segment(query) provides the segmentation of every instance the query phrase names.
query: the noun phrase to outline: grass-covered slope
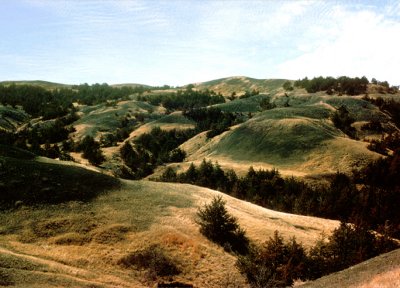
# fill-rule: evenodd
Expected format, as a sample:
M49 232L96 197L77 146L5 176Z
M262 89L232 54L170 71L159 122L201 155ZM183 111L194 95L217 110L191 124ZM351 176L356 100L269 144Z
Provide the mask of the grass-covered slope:
M15 209L0 211L0 273L2 281L1 285L14 285L18 287L57 287L61 286L76 287L153 287L158 282L172 280L192 284L196 287L220 287L230 283L236 287L247 287L244 278L240 275L235 267L236 258L202 236L195 221L198 208L211 201L214 196L223 194L209 189L183 184L157 183L146 181L122 181L121 186L108 188L106 193L99 194L89 202L71 201L58 204L44 204L33 207L22 204ZM322 231L329 233L337 226L338 222L313 217L299 216L273 211L224 195L229 212L235 216L250 238L259 243L263 242L278 229L286 239L293 236L307 246L312 246ZM134 253L152 245L158 245L179 268L181 272L173 277L156 277L149 275L148 271L121 265L121 261ZM41 173L41 177L47 177L46 182L55 183L65 180L66 186L56 188L65 193L74 188L91 189L97 191L100 185L104 187L95 174L79 170L79 174L86 179L77 178L75 167L34 166L34 171ZM60 180L60 172L69 179ZM68 182L73 182L75 186L70 188ZM7 160L6 165L15 163ZM52 198L52 192L47 191L48 195ZM28 171L20 170L23 175ZM27 167L33 169L28 162Z
M67 88L71 87L71 85L58 83L46 81L38 80L29 80L25 81L4 81L0 82L1 85L13 85L11 84L20 85L28 85L39 86L43 88L50 89L54 89Z
M275 90L281 88L283 84L286 80L282 79L258 79L241 76L237 76L233 77L223 78L195 84L195 88L200 89L207 89L212 90L223 95L228 96L234 92L238 95L244 94L246 91L250 91L255 90L261 93L268 93Z
M82 106L79 111L80 119L73 123L73 124L76 129L75 137L81 140L84 136L89 135L93 137L97 137L103 133L115 132L116 129L121 127L121 123L126 117L130 122L140 124L144 119L159 118L160 116L158 111L159 107L155 107L147 103L138 101L122 101L108 105L104 103L93 106Z
M178 130L193 129L195 128L195 122L183 116L181 111L177 111L170 114L162 116L157 119L142 125L130 133L129 140L139 136L146 133L150 133L152 129L157 127L163 130L170 130L174 129Z
M371 288L376 287L385 288L400 287L400 251L399 249L373 258L347 269L321 278L311 282L298 286L302 288L323 288L327 287L336 288L348 287Z
M37 161L31 153L18 149L6 146L0 145L0 204L1 208L12 208L16 203L29 205L47 203L59 203L69 201L87 201L104 192L110 189L114 189L119 186L119 180L112 177L73 165L59 164L58 161L50 161L47 163L43 161Z
M18 109L7 107L0 105L0 131L4 130L7 131L14 131L21 125L25 123L29 120L29 116L24 112Z
M380 155L367 149L368 143L358 140L351 139L345 134L334 126L331 120L331 115L340 105L345 105L356 122L364 123L373 119L379 119L383 122L389 122L390 120L387 115L381 112L374 106L360 98L343 96L328 96L321 93L309 95L301 94L296 91L287 95L275 96L270 99L274 103L279 103L284 97L290 107L279 107L258 113L251 119L242 124L233 127L227 132L210 140L197 136L181 146L189 154L188 161L195 161L204 157L219 161L220 164L234 167L238 164L248 166L252 165L256 166L273 167L299 175L310 174L333 173L337 171L350 172L353 168L361 167L370 161L376 159Z

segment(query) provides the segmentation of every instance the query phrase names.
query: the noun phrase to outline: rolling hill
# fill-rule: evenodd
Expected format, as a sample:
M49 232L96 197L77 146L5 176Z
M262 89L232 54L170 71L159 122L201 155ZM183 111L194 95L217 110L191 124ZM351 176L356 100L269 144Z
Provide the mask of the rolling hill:
M2 168L11 165L17 168L28 167L21 173L34 184L40 181L51 186L61 181L69 185L59 188L71 201L58 203L58 199L51 196L54 192L48 190L50 203L21 201L13 209L0 211L0 265L1 285L12 285L16 287L57 287L61 286L78 287L88 286L105 287L146 287L154 285L158 281L168 281L170 277L150 277L143 271L121 266L121 259L140 249L154 245L161 248L183 271L172 279L185 283L190 283L198 287L219 287L229 283L242 287L246 287L245 279L235 269L235 258L200 234L198 226L195 222L197 209L221 193L209 189L183 184L160 183L147 181L120 181L120 185L108 181L109 177L93 171L83 171L73 163L66 165L26 159L24 163L2 156ZM224 195L230 213L239 219L240 224L252 240L262 243L278 229L285 238L294 236L306 246L312 246L322 231L328 233L337 226L338 222L319 218L295 215L273 211ZM103 192L83 201L73 195L86 195L91 191L99 191L99 181L103 177L107 182L101 184ZM40 187L32 186L31 193L44 191ZM26 158L30 155L20 155L19 158ZM17 178L15 175L6 179ZM75 191L72 195L67 191ZM33 164L36 168L30 169Z
M383 156L367 148L370 139L382 139L390 133L400 132L389 110L380 109L362 96L330 95L324 92L308 93L300 87L288 92L283 89L284 79L256 79L245 77L229 77L193 85L195 89L209 89L226 96L227 102L211 105L228 114L239 115L236 122L218 135L208 138L207 131L200 132L179 146L187 155L181 163L158 163L155 173L140 181L122 180L110 176L114 168L121 165L120 147L156 127L166 130L196 128L196 122L185 117L183 111L169 111L165 107L152 105L138 95L129 95L123 98L94 105L74 104L80 118L70 124L77 130L69 135L76 143L89 134L99 141L126 128L126 135L109 145L102 143L106 161L97 168L81 157L81 152L71 152L76 162L53 160L10 146L0 144L0 196L0 286L35 287L151 287L162 281L176 281L192 284L196 287L247 287L246 280L235 267L236 258L208 240L200 233L196 218L197 209L220 194L226 201L228 211L237 218L251 240L263 244L277 229L286 240L293 236L307 247L311 247L323 232L328 234L337 227L338 221L283 213L259 207L213 190L186 184L176 184L147 181L158 177L169 166L182 173L192 162L198 164L204 159L215 161L224 169L232 168L241 177L251 167L268 169L277 168L283 176L313 177L318 181L322 181L321 175L330 175L338 171L350 173ZM387 283L398 278L398 251L314 282L304 283L305 287L319 287L347 283L356 287L371 287ZM124 264L141 250L146 248L164 253L181 271L175 276L155 276L145 269L136 269ZM0 130L14 132L46 122L39 117L34 119L19 108L0 106ZM351 137L334 125L332 116L343 105L354 120L355 137ZM38 85L47 89L52 89L70 86L42 81L20 81L15 84ZM369 90L371 98L400 99L400 94L381 94L378 86ZM367 131L361 127L374 121L380 122L382 131ZM244 97L229 98L234 91L238 96L253 90L261 93ZM357 276L369 272L371 277ZM42 148L51 143L40 142ZM167 93L172 93L178 89L170 88ZM153 93L162 95L163 89ZM56 120L47 120L49 125ZM352 271L358 272L353 278ZM0 82L7 85L12 82Z
M384 288L400 287L400 250L398 249L391 252L373 258L347 269L321 278L315 281L313 281L297 286L303 288L317 288L330 287L335 288L348 287L371 288L377 287Z
M217 161L222 165L235 167L239 163L248 167L250 165L267 168L276 167L286 174L299 175L333 173L337 171L348 172L369 162L380 157L377 153L370 151L366 148L368 143L350 138L334 126L330 119L333 112L342 105L346 105L356 122L364 123L373 119L378 118L383 121L390 122L388 117L370 104L359 98L345 96L337 97L333 96L329 97L320 94L312 95L304 95L294 92L288 96L275 96L272 101L277 102L286 97L290 107L280 107L260 112L246 122L233 127L227 132L210 140L199 137L190 140L181 146L188 154L188 161L194 161L205 158Z
M196 89L207 89L212 90L225 96L230 96L234 91L237 95L241 95L248 91L256 90L262 93L268 93L280 89L285 81L288 81L284 79L258 79L242 76L236 76L232 77L223 78L195 84L194 85Z

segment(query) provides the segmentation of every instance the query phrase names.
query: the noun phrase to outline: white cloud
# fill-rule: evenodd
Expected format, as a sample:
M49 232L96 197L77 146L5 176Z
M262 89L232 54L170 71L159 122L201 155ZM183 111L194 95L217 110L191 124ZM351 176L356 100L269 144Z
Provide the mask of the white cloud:
M341 7L338 7L332 10L330 21L326 22L324 26L310 29L320 38L310 45L305 49L300 45L302 55L286 61L278 66L279 76L295 79L304 77L323 76L339 76L343 75L352 76L360 76L365 75L370 78L374 77L381 80L387 80L392 84L400 84L399 70L400 64L400 44L397 38L400 33L400 22L393 19L389 19L371 10L348 11Z

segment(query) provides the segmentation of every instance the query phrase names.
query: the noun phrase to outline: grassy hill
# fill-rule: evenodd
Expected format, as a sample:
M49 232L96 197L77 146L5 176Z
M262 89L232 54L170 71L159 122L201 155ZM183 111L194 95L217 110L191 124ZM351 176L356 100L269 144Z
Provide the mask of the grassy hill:
M250 165L268 168L274 167L295 175L333 173L337 171L349 172L356 167L360 167L380 156L376 153L366 149L367 143L352 139L334 126L330 118L333 112L341 105L345 105L357 123L365 123L373 119L379 119L383 122L389 123L390 119L387 115L381 112L374 106L360 98L345 96L328 96L322 93L306 94L296 90L286 95L275 95L269 99L278 107L255 114L253 118L210 140L203 137L196 137L181 146L189 154L188 161L195 161L199 159L207 158L217 161L222 165L235 167L239 164L249 167ZM225 105L233 106L237 102L236 111L240 111L241 104L246 100L247 102L255 98L268 96L257 95L246 99L235 100ZM284 101L288 102L287 108L280 104Z
M331 287L333 288L350 287L371 288L376 287L385 288L400 287L400 251L399 249L376 257L361 263L350 268L327 276L321 278L315 281L309 282L297 287L306 288L318 288Z
M11 131L9 132L14 131L23 124L27 122L29 119L29 115L27 115L24 111L17 109L0 105L0 130Z
M230 77L218 79L210 81L199 83L194 84L196 89L207 89L212 90L225 96L229 96L234 92L238 95L244 94L246 91L250 91L255 90L261 93L268 93L276 90L281 88L286 79L258 79L241 76L233 76L235 77Z
M0 145L0 286L35 287L153 287L157 282L173 280L192 284L196 287L246 287L245 279L235 269L235 258L200 234L195 220L197 209L217 195L223 195L228 210L238 221L253 241L262 243L277 230L287 239L293 236L307 247L313 245L322 232L329 233L338 225L336 221L277 212L242 201L209 189L183 184L120 180L98 172L122 163L119 154L120 141L117 146L102 148L108 160L101 168L47 159L13 147ZM210 139L202 132L180 146L187 154L186 162L170 164L182 172L193 162L197 164L206 158L219 162L222 168L233 168L239 176L245 174L249 167L270 169L275 167L284 175L307 176L333 173L337 171L350 172L382 156L367 149L368 143L363 141L367 134L359 127L376 118L389 130L398 131L388 113L357 96L342 96L328 95L324 92L306 93L304 89L283 90L282 85L286 80L278 79L263 80L244 77L230 77L196 84L195 89L210 89L229 97L233 91L240 95L256 89L260 94L215 105L223 111L244 114L245 121ZM128 121L131 131L126 142L157 127L167 130L195 128L195 123L182 116L181 110L167 114L165 108L134 100L110 102L89 106L78 106L80 119L71 124L77 129L72 136L76 141L89 134L98 139L104 134L113 133L121 127L123 121ZM399 272L397 251L349 270L315 282L305 283L306 287L320 287L345 283L358 287L370 287L395 281ZM162 251L181 271L175 276L156 277L145 269L135 269L124 264L141 250L147 248L156 252ZM0 129L14 131L29 120L29 116L17 109L0 106ZM353 118L359 139L352 139L332 124L331 116L343 104ZM53 89L69 85L38 81L20 81L15 84L31 84ZM361 275L366 271L372 276L351 276L352 270ZM159 176L167 166L160 165L156 172ZM264 105L267 101L272 105L267 109ZM400 95L385 95L396 98ZM83 160L74 153L79 161Z
M144 102L136 101L121 101L114 104L100 104L93 106L84 106L80 107L79 112L80 119L72 123L77 130L74 135L77 139L81 139L87 135L98 138L104 133L109 133L114 131L121 126L121 121L126 118L140 125L139 120L140 119L147 121L161 117L162 109L161 107L156 107Z
M30 85L39 86L43 88L50 89L67 88L71 87L71 85L52 82L39 80L29 80L25 81L1 81L0 84L3 85L9 85L13 84L18 85Z
M168 281L169 277L150 277L146 271L137 270L121 265L121 261L136 251L156 244L182 271L172 278L177 281L193 284L197 287L219 287L230 283L237 286L246 287L244 279L237 271L234 265L235 258L200 234L195 220L198 207L210 202L214 196L223 194L213 190L182 184L161 183L146 181L119 181L115 183L107 176L77 167L72 163L67 165L39 162L35 160L25 160L1 156L2 167L11 167L10 171L18 171L22 177L12 185L23 190L24 183L33 183L42 186L64 183L55 187L54 191L43 189L38 192L48 193L49 199L53 199L53 193L66 195L68 202L50 201L54 204L37 204L31 206L29 201L24 201L12 210L0 210L0 285L14 285L18 287L57 287L61 286L78 287L147 287L152 286L158 281ZM278 229L285 238L294 236L306 246L311 246L322 231L329 233L338 225L337 221L288 214L270 210L224 195L230 213L237 217L241 226L246 230L250 238L261 244ZM99 191L101 185L103 193L97 193L92 200L83 202L73 196L77 193L85 196L89 191ZM7 175L6 179L18 179L16 175ZM3 173L0 181L4 183Z

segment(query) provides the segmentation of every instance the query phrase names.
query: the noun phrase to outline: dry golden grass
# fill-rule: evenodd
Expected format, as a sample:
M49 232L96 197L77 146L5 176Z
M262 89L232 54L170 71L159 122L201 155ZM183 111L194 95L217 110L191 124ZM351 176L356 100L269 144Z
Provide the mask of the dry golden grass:
M327 287L338 288L344 287L359 288L393 288L400 287L400 249L379 256L361 263L345 270L323 277L312 282L309 282L299 286L303 288L323 288Z
M246 287L245 279L240 275L235 267L235 257L227 253L220 247L210 242L200 234L195 220L197 209L221 193L208 189L189 185L151 182L147 181L124 181L121 189L100 196L89 203L73 202L34 208L22 207L15 211L1 212L0 223L0 260L10 254L15 258L7 263L13 270L8 269L9 277L19 287L29 286L54 287L66 286L79 287L92 285L100 287L152 287L156 280L149 279L146 272L124 267L118 264L121 259L134 251L156 244L160 245L178 264L183 273L173 277L174 280L193 284L197 287ZM223 195L230 213L237 217L250 238L257 242L262 243L278 229L285 238L294 236L306 246L311 246L323 230L327 234L337 226L337 222L318 218L293 215L270 210ZM21 263L28 260L35 267L23 270L17 268ZM44 265L47 275L34 265ZM4 271L4 263L0 261L0 271Z

